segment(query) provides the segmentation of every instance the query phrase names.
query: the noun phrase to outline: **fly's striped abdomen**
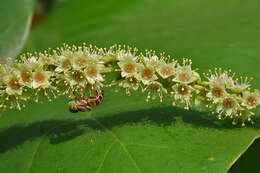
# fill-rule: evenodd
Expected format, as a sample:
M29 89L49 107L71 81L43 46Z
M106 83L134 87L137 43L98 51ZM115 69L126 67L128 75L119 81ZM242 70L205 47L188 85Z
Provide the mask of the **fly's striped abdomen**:
M101 91L100 96L99 94L96 100L96 105L97 105L103 100L104 92L105 91Z
M92 108L96 106L103 100L104 92L105 91L101 91L100 95L96 90L96 96L94 97L92 96L81 99L77 97L73 98L78 100L76 101L70 101L68 105L69 105L69 110L74 113L78 112L79 111L84 112L88 110L88 111L92 110Z

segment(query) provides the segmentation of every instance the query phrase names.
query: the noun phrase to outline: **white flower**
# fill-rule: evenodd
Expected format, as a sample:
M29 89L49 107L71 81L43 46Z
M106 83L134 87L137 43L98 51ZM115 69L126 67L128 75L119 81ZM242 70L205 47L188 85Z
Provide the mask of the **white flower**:
M225 87L223 85L219 85L215 84L216 85L210 85L210 90L207 94L206 96L212 100L213 100L213 103L217 103L221 101L221 99L223 99L227 93L225 90Z
M32 70L30 66L27 65L29 64L25 64L21 63L22 64L18 64L17 68L19 73L18 72L19 79L19 83L30 88L32 88Z
M23 88L21 84L19 82L19 71L17 71L17 70L10 67L9 67L7 71L8 72L3 78L3 80L6 85L6 89L5 89L7 94L10 95L22 95Z
M48 71L45 71L41 68L37 69L32 73L32 86L34 89L37 88L46 88L50 87L51 84L49 80L51 75L52 75L52 72Z
M167 94L167 89L164 88L162 84L156 81L153 81L143 89L143 93L144 91L148 91L147 100L151 98L154 100L157 96L159 96L161 103L162 101L163 95L164 93Z
M104 81L104 80L100 73L101 73L104 68L103 62L99 60L98 55L94 54L90 54L88 58L87 66L85 67L84 72L83 70L85 76L89 83L93 85L94 83Z
M102 69L102 65L100 64L92 64L94 65L89 65L85 68L84 72L86 76L86 79L90 82L88 83L93 84L98 81L104 81L104 80L101 75L100 72L101 67Z
M185 84L177 84L172 86L173 92L171 93L175 95L174 96L175 101L180 100L181 100L181 101L186 103L185 109L189 109L190 103L190 99L191 99L193 95L192 92L193 92L196 90L189 85Z
M128 90L127 93L128 94L129 94L129 90L132 89L136 91L139 87L140 85L140 81L137 77L139 76L135 77L133 76L131 77L127 77L121 81L120 80L119 86L124 88Z
M89 57L88 52L78 51L77 51L73 53L72 63L73 69L78 70L83 68L87 66L90 60L89 61Z
M129 51L127 51L123 49L120 50L115 53L117 60L121 61L128 57L134 58L134 60L137 60L137 57Z
M249 82L247 77L246 76L244 80L241 76L240 81L239 83L238 79L234 81L232 79L231 84L229 87L232 91L239 93L241 93L250 87L250 79Z
M70 70L72 66L72 58L61 55L62 56L58 56L56 64L57 66L55 70L56 72L61 73L59 72L64 72Z
M55 64L55 62L57 58L56 52L53 56L52 54L51 56L40 53L39 56L38 62L39 61L40 61L44 64L47 65L51 65Z
M100 61L104 62L104 64L109 63L116 62L117 61L117 57L113 49L112 48L110 49L106 52L105 52L104 56L100 56Z
M236 125L238 121L241 121L242 124L240 125L245 126L245 121L251 122L252 124L254 123L251 118L254 114L254 113L246 109L241 109L240 111L239 109L235 117L233 117L233 121L232 124L235 125Z
M147 85L158 79L158 78L155 73L155 69L149 66L140 65L139 77L140 79L143 83L143 84Z
M28 58L22 58L23 61L26 66L32 70L37 70L35 69L42 68L44 64L44 63L41 59L34 57L36 56L31 56Z
M157 69L157 73L163 78L164 78L164 79L169 77L170 76L174 75L175 73L175 63L171 63L165 64L167 63L163 60L161 60Z
M160 64L160 62L157 56L155 55L150 56L152 55L148 56L150 57L143 57L143 58L145 65L150 67L154 69L152 70L155 70L155 72Z
M174 79L172 80L175 82L185 84L189 84L199 79L200 79L200 78L199 74L191 69L191 65L190 64L188 65L181 66L179 65L176 70L176 75Z
M218 104L216 109L217 113L219 113L220 116L221 114L225 113L226 116L231 116L233 115L238 116L237 112L241 110L241 108L238 102L238 99L236 95L226 95L226 96L222 98L220 102Z
M216 69L215 73L212 73L208 76L205 77L207 78L209 82L207 83L210 85L222 85L226 87L227 88L231 88L229 87L233 84L233 80L231 76L230 78L228 75L228 72L224 71L223 73L221 70L220 68L218 71Z
M137 74L137 70L138 72L139 64L135 61L137 61L137 57L133 56L132 54L128 53L129 54L124 54L124 56L121 55L120 59L119 57L120 62L119 60L118 64L121 70L121 76L124 77L129 77L138 75Z
M65 75L64 77L65 79L71 87L79 86L84 88L88 83L86 80L85 75L81 70L74 70L72 71L67 71L63 74Z
M251 109L256 108L256 106L260 105L260 94L257 92L256 91L252 93L253 92L246 91L244 92L243 93L243 99L242 106L244 106L248 109L250 110Z

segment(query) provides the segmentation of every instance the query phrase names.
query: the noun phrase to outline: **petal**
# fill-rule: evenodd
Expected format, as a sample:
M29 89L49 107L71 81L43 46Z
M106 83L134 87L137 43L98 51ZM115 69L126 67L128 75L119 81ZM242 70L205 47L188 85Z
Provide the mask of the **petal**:
M64 71L64 69L58 66L55 70L55 71L59 73L63 71Z
M48 81L47 81L43 83L42 82L40 86L43 88L48 88L50 86L50 82Z
M229 117L232 113L234 111L231 109L227 109L226 112L226 113Z
M119 62L117 63L120 68L123 69L123 67L125 63L121 62Z
M41 85L35 81L32 82L32 86L33 88L37 88Z
M221 98L214 98L214 102L217 103L221 101Z
M179 94L177 94L174 96L175 100L178 100L180 98Z
M99 81L104 81L103 77L99 74L97 74L96 79Z
M218 105L216 109L217 113L218 113L223 109L222 105Z
M125 77L129 74L127 73L123 71L122 70L121 75L123 77Z
M208 92L206 95L207 97L212 98L212 92Z
M78 83L78 82L74 80L70 80L67 82L69 82L71 86L77 85Z
M87 77L87 81L88 79L89 83L94 84L95 82L95 80L93 78Z
M12 89L8 87L6 89L6 93L10 95L13 95L14 93Z

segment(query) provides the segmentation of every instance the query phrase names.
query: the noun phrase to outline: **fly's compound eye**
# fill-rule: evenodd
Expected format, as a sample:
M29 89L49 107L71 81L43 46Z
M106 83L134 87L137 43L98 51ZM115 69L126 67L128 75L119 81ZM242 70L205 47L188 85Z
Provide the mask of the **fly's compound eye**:
M68 105L69 111L73 113L77 113L78 111L78 109L75 101L69 101Z

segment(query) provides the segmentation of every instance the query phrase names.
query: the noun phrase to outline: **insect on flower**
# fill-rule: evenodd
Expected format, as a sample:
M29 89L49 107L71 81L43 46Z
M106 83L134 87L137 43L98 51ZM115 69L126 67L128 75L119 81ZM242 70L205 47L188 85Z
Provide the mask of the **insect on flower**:
M96 96L84 97L81 100L79 97L75 97L69 100L68 105L69 111L73 113L76 113L80 111L80 112L91 111L93 107L97 106L102 100L104 96L104 91L101 91L101 93L98 93L98 91L96 91ZM76 100L76 101L74 100L75 98Z

